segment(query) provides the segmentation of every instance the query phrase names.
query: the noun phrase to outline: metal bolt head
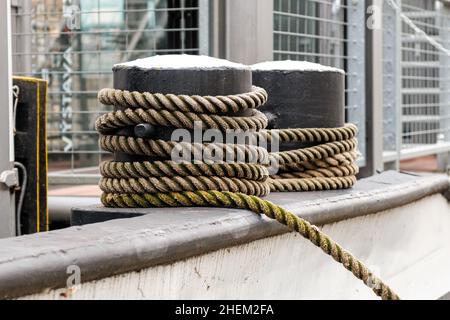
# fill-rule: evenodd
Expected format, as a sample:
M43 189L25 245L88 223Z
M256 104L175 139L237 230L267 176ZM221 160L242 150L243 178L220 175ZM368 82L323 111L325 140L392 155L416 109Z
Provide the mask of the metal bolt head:
M143 124L139 124L134 127L134 132L137 137L144 138L150 138L154 136L155 132L155 127L150 124L145 123Z
M8 170L4 171L0 174L0 183L3 183L6 187L10 188L17 187L19 184L18 173L16 169L12 170Z

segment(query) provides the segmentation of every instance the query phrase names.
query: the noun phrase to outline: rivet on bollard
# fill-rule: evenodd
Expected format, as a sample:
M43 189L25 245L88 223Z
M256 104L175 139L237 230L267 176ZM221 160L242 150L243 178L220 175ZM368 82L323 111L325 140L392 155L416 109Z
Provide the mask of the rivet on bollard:
M265 112L263 112L268 119L268 125L266 129L270 130L271 129L278 129L277 120L279 114L275 114L267 111Z
M144 138L149 138L153 137L156 131L154 126L150 124L146 123L142 123L144 124L139 124L134 127L134 133L137 137Z

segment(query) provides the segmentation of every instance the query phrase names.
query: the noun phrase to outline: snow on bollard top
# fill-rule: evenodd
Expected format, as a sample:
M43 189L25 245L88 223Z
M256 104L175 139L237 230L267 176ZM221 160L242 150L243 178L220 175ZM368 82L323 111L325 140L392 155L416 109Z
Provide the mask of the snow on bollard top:
M128 68L133 67L150 70L150 69L159 70L171 70L194 69L225 69L246 70L250 70L250 67L242 64L231 62L227 60L215 58L207 56L190 55L182 54L178 54L176 55L159 55L118 64L114 65L114 68Z
M113 67L114 79L114 88L122 90L142 92L148 92L166 94L212 96L237 94L252 91L252 74L250 66L245 65L206 56L200 56L181 54L177 55L160 55L123 63L117 64Z
M283 61L269 61L252 65L251 68L254 71L288 71L311 72L335 72L345 74L344 70L337 68L326 66L319 64L306 61L299 61L285 60Z

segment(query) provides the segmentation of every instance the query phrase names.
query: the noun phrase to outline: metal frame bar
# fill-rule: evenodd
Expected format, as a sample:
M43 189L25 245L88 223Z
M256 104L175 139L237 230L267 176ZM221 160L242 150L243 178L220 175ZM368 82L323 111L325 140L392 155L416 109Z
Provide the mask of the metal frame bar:
M224 9L225 13L225 39L223 39L225 48L225 58L235 62L246 64L252 64L273 59L273 0L226 0Z
M397 158L396 162L397 164L397 169L400 169L400 163L402 151L402 119L402 77L401 79L402 71L402 67L401 63L402 59L402 21L399 12L396 12L395 20L396 24L395 42L396 48L396 53L395 57L396 63L395 70L396 74L395 78L396 92L396 101L395 99L396 111L395 115L396 117L396 138L397 150L396 148ZM402 0L395 0L401 9L402 4Z
M199 32L199 53L202 55L210 55L210 33L211 29L210 22L211 8L210 4L211 0L198 0L199 2L198 7L199 5L199 22L198 26Z
M370 160L372 164L372 174L383 171L384 167L383 158L383 134L382 136L383 128L383 72L376 72L383 70L383 40L382 17L382 12L383 0L371 0L368 4L381 11L373 12L373 19L380 19L371 31L372 35L372 51L366 53L371 54L371 67L372 69L370 75L372 87L371 94L372 106L371 110L366 110L366 116L372 121L367 121L367 125L366 138L370 137L373 139L367 139L366 151L369 146L372 148L372 157ZM379 12L380 16L376 16Z
M13 168L14 154L13 135L12 95L12 68L11 9L12 5L11 0L0 1L0 34L2 35L0 38L0 97L2 97L0 107L3 111L4 116L0 117L0 140L2 147L2 152L0 152L0 172L14 169ZM0 215L0 238L15 236L15 200L14 193L1 184L0 189L0 204L1 208Z
M384 140L383 155L384 169L399 170L401 138L401 79L398 75L401 73L401 36L398 31L401 30L401 21L398 12L385 2L383 4L383 79L384 83L383 96L383 112L384 110L383 119Z
M450 57L442 54L440 57L439 79L440 101L440 109L439 111L441 119L440 125L444 129L442 133L442 141L439 141L440 145L443 142L448 143L450 140L450 105L442 105L450 102ZM437 13L439 15L438 22L441 31L440 36L441 41L446 45L450 44L450 8L442 4ZM450 155L449 151L438 153L438 168L443 171L447 171L449 165Z
M347 121L354 123L359 127L359 149L364 156L358 161L361 168L361 176L369 176L373 171L373 166L370 139L374 137L370 132L370 119L366 119L366 114L370 114L372 107L367 98L371 97L369 90L371 90L371 82L367 80L366 74L370 74L370 56L372 45L368 36L365 32L366 20L366 10L367 6L365 1L351 1L347 10L347 39L365 39L361 41L349 41L347 45L347 54L349 58L347 61L347 85L348 89L347 96ZM369 124L368 128L365 124Z

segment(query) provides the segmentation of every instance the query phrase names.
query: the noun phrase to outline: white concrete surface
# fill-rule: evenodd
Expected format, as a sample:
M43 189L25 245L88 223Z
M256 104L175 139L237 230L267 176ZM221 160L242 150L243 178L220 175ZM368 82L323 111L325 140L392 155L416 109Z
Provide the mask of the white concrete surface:
M87 283L83 283L75 289L54 290L26 297L24 299L245 299L377 299L375 295L349 272L314 246L295 233L290 233L220 250L167 265L163 265ZM442 195L437 194L405 206L324 226L323 230L375 271L404 299L437 299L450 291L450 206Z

